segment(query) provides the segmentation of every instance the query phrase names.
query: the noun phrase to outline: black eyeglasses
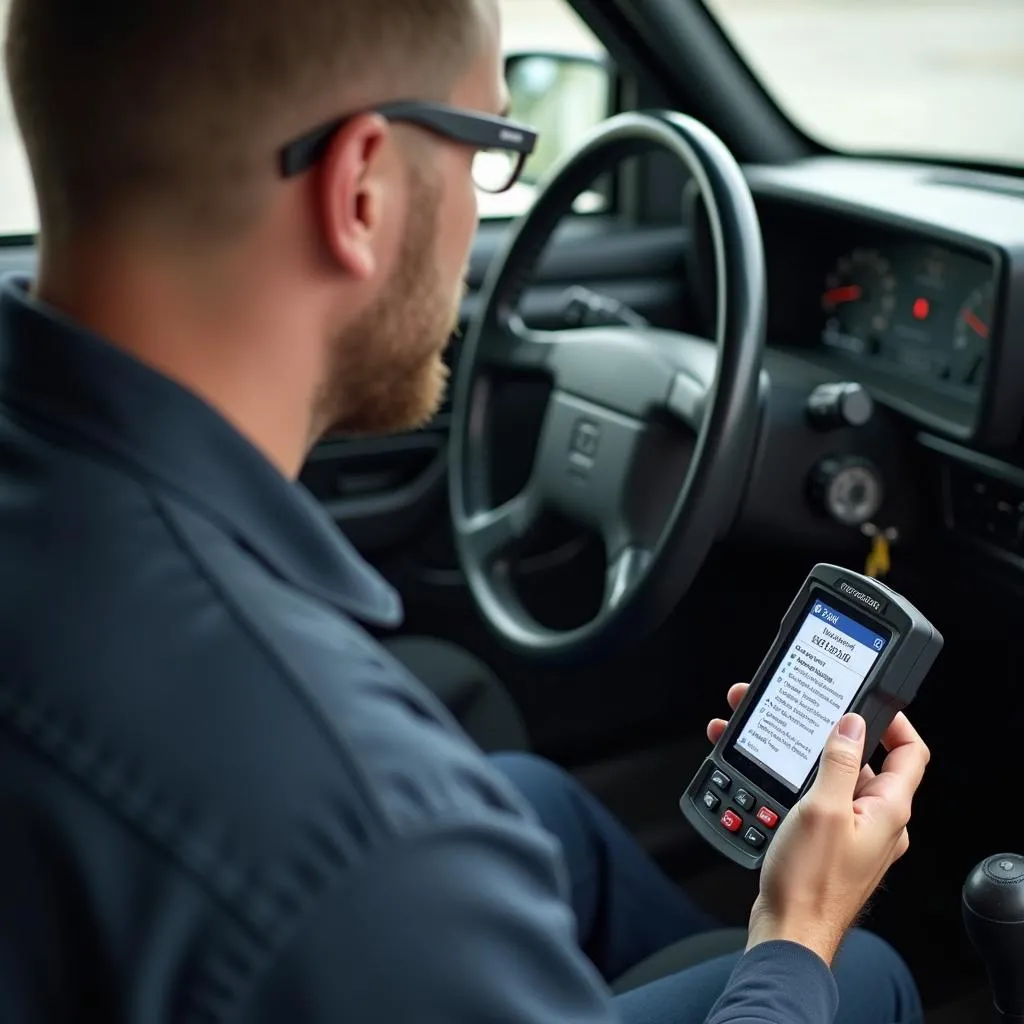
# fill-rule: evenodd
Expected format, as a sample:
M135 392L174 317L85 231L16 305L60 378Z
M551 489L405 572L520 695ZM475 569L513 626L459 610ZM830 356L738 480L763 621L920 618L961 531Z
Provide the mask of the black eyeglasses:
M389 120L402 121L420 126L454 142L476 148L472 169L474 184L483 191L496 194L506 191L516 183L527 159L536 146L537 134L534 130L505 118L432 103L409 101L385 104L371 109ZM348 118L343 116L320 126L284 146L279 152L280 171L284 177L292 177L312 168L322 157L334 136Z

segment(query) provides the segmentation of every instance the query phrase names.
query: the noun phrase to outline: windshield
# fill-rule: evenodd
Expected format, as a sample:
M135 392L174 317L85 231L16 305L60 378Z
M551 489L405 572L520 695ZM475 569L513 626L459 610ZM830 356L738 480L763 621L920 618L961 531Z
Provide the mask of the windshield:
M945 157L1024 166L1024 0L704 0L750 68L794 122L812 138L839 150Z

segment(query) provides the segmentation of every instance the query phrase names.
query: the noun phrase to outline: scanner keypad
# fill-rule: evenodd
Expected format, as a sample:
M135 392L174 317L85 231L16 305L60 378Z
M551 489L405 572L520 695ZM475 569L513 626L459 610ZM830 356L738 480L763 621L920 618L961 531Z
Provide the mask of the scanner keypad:
M705 814L723 834L752 852L762 850L768 842L770 834L776 829L784 814L783 810L772 806L763 794L744 780L737 784L733 793L734 781L725 771L713 766L703 780L703 788L695 795Z

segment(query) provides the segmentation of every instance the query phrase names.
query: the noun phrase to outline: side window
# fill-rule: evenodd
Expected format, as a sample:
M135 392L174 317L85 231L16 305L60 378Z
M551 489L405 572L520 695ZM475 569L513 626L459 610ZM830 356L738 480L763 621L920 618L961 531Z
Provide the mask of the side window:
M613 74L603 47L566 0L501 0L507 79L511 102L511 116L539 130L538 144L515 187L500 195L480 193L480 214L482 218L515 217L529 208L538 185L556 162L613 111ZM576 203L577 212L600 212L608 205L604 192L597 190L583 194Z
M0 63L0 238L7 236L26 236L34 234L38 227L38 217L32 180L12 108L3 67ZM6 18L7 3L0 0L0 18Z

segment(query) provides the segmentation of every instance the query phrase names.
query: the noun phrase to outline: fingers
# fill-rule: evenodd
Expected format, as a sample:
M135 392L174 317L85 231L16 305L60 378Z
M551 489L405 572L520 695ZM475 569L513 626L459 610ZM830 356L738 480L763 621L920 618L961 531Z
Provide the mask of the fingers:
M749 688L749 684L743 683L738 683L730 687L727 696L728 704L734 712L738 707Z
M896 841L893 860L895 861L900 859L908 852L910 845L910 841L908 829L904 827Z
M861 795L864 790L877 776L870 765L865 764L862 768L855 788L854 797L855 799Z
M896 859L904 855L910 839L904 835L911 816L913 797L923 777L930 755L927 747L905 715L901 714L896 717L883 738L883 744L890 751L877 777L864 785L863 792L858 792L858 811L893 830L897 838Z
M913 794L921 783L926 768L930 760L930 751L916 730L904 714L900 713L894 719L882 739L882 743L889 752L882 766L882 774L895 777L908 796Z
M899 712L895 717L884 734L881 741L887 750L891 751L904 744L914 742L924 743L919 734L909 720L905 713Z
M749 688L749 684L743 683L737 683L730 688L727 694L727 701L732 711L736 710ZM713 744L717 743L726 729L728 723L725 719L715 718L708 725L706 732L708 740Z
M896 860L902 857L909 846L906 826L911 816L913 798L921 782L931 755L925 743L903 713L896 716L883 738L883 744L889 752L882 766L879 780L885 784L880 793L883 799L882 805L889 820L899 832L895 855Z
M824 807L845 809L852 805L856 788L861 779L863 751L866 734L866 723L860 715L847 714L840 721L827 739L822 755L818 774L811 791Z

